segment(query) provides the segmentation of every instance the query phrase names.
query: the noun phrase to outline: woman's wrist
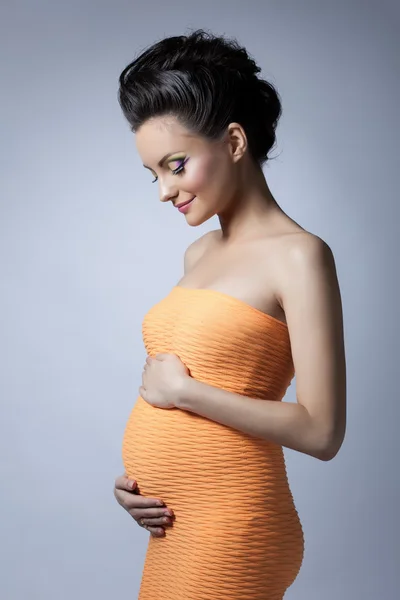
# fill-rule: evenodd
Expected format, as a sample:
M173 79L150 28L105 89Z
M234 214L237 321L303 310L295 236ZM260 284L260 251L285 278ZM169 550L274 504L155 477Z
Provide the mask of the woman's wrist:
M190 376L182 378L180 387L176 396L176 400L175 404L178 409L190 411L192 406L192 402L195 395L196 388L199 382Z

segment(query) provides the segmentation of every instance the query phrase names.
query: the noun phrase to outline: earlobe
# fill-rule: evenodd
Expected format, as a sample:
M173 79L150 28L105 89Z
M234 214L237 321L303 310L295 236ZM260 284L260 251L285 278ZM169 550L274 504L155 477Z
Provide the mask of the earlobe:
M246 152L247 147L247 143L238 143L235 149L234 150L232 157L234 162L237 162L242 159Z

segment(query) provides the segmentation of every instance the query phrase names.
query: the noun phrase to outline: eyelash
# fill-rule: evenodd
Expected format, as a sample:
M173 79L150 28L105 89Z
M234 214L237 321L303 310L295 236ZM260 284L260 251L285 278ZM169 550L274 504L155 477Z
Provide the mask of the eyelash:
M174 174L175 175L176 175L180 173L184 170L184 166L188 159L187 157L186 159L184 159L176 169L170 171ZM154 183L158 180L158 177L157 177L151 182Z

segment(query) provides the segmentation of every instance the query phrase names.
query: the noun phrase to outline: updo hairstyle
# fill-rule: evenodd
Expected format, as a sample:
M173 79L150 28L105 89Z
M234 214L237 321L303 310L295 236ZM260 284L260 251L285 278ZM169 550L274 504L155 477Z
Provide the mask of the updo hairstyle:
M132 132L136 132L144 122L151 118L168 115L175 116L181 124L192 132L212 140L220 140L230 122L240 123L246 134L250 156L261 166L268 160L268 154L276 142L275 130L282 111L280 98L274 86L257 75L261 70L245 49L236 40L214 35L199 28L190 34L165 38L149 47L124 69L119 78L118 100Z

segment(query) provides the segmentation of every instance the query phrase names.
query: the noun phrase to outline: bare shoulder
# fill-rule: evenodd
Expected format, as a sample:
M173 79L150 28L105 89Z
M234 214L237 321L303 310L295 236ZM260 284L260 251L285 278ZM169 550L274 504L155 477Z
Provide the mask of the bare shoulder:
M306 273L313 274L317 276L323 272L332 276L336 276L336 269L334 255L329 245L320 237L307 231L301 231L282 236L279 240L279 252L276 253L277 261L277 276L281 285L284 286L290 283L294 277L297 279Z
M325 349L339 348L343 343L343 316L341 294L334 256L330 246L321 238L308 232L301 232L281 237L279 241L281 245L275 263L275 291L277 299L283 309L290 332L295 353L299 355L312 330L315 335L326 336Z
M206 252L216 243L220 240L221 236L221 230L213 230L206 233L196 240L189 245L185 252L184 259L184 274L188 273Z

